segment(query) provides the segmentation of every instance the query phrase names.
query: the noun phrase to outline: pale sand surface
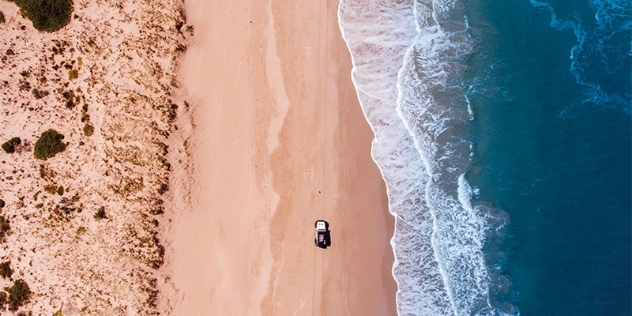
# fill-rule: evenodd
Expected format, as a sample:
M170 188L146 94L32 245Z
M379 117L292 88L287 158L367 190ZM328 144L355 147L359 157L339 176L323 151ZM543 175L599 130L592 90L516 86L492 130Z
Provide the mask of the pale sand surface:
M389 242L394 224L388 212L384 186L377 168L370 157L370 145L373 135L362 114L350 77L350 57L339 31L336 13L338 4L336 0L274 1L241 0L211 3L201 0L190 0L186 5L188 23L196 27L193 42L182 60L180 77L192 106L192 135L183 146L193 161L185 173L172 180L172 193L179 197L169 205L178 213L166 229L167 243L165 273L171 276L163 286L162 307L174 315L395 315L395 283L391 274L393 256ZM325 251L314 246L314 222L319 218L330 222L332 246Z
M55 33L38 32L20 13L14 2L0 1L0 9L6 20L0 27L0 144L17 136L22 141L12 154L0 149L0 197L5 203L0 209L5 234L0 234L0 263L6 263L13 272L11 277L0 277L0 294L21 278L34 294L25 305L14 311L8 310L6 304L0 304L0 315L93 315L159 315L155 305L158 284L164 277L160 269L164 250L157 235L171 210L162 208L164 195L168 194L171 165L167 159L174 158L177 147L167 147L169 136L175 129L175 119L185 108L184 103L172 96L177 92L176 65L185 36L176 26L183 22L179 12L182 4L179 0L151 1L75 0L72 21ZM46 160L35 159L34 149L41 134L50 128L64 135L65 150ZM100 208L105 212L105 219L94 216ZM83 132L86 124L93 127L93 134Z

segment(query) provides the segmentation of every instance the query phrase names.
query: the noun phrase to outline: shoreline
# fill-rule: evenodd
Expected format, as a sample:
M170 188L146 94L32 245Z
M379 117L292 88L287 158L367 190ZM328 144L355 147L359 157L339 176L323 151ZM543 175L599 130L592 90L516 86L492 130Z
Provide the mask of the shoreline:
M351 59L337 24L337 3L333 1L287 5L283 2L260 3L243 0L211 7L199 1L186 2L187 23L194 27L193 41L180 63L180 79L191 107L191 122L180 122L183 144L176 152L184 161L190 156L190 163L171 179L171 191L185 193L185 198L166 203L174 212L163 234L168 241L159 302L162 310L188 315L239 314L247 315L326 314L396 315L395 299L396 285L392 275L393 253L390 242L395 221L388 211L386 191L381 175L370 154L373 134L361 110L351 78ZM325 251L313 246L313 222L318 219L328 219L332 233L332 246Z

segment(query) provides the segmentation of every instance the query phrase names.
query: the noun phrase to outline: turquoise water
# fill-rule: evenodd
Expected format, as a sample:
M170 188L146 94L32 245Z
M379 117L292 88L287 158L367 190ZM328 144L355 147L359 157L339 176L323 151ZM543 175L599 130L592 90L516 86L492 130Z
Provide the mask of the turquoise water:
M339 14L340 26L353 58L352 76L364 113L375 134L372 153L387 186L390 212L395 216L395 233L392 240L395 257L393 275L398 284L397 303L398 315L631 315L632 159L631 31L630 0L541 1L537 0L476 1L456 0L341 0Z

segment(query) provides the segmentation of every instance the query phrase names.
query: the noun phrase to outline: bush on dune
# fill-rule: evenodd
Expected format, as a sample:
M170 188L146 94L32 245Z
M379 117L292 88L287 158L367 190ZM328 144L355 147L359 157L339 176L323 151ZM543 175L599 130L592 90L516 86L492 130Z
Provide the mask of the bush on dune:
M31 20L35 29L47 32L54 32L59 30L70 22L72 9L72 0L15 0L15 2L20 8L20 12L30 20Z
M19 137L15 137L6 142L1 145L2 149L7 153L11 153L15 152L15 147L16 147L21 144L21 140Z
M36 159L46 160L65 150L67 145L62 142L64 135L60 134L54 129L49 129L41 134L40 138L36 142L34 146L34 155Z
M105 212L105 208L104 207L100 207L99 209L94 215L95 220L97 220L106 219L107 217Z
M3 278L9 278L12 276L13 272L13 271L10 266L10 261L6 261L0 264L0 276Z
M5 216L0 215L0 243L6 235L10 230L11 229L10 227L9 220L4 217Z
M85 124L84 128L83 126L83 131L86 136L92 136L94 133L94 128L93 126L89 124Z
M5 288L8 294L8 301L10 310L14 311L25 304L31 299L32 293L27 283L23 279L19 279L14 282L13 286Z

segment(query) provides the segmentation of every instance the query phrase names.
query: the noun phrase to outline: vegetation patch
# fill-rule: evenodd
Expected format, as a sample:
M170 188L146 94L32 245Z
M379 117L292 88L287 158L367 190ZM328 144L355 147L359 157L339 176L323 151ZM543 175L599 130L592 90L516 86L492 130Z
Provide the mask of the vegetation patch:
M10 261L5 261L7 262L0 263L0 275L1 277L6 279L11 277L13 273L13 271L10 267Z
M167 183L162 183L159 188L158 191L159 194L161 195L165 194L168 190L169 188Z
M174 122L177 116L178 105L176 104L171 104L168 111L168 118L170 122Z
M0 200L0 208L3 208L5 205L5 201L1 199Z
M104 207L103 206L99 208L99 209L94 215L95 220L99 220L107 218Z
M40 138L36 142L34 146L34 155L36 159L46 160L53 157L58 153L62 152L66 149L67 145L62 142L64 135L60 134L54 129L49 129L41 134Z
M0 23L5 23L5 17L3 13L3 12L0 11Z
M72 108L77 104L80 102L80 96L75 96L75 94L73 90L67 90L69 91L65 91L62 93L62 97L66 100L66 104L65 104L67 108Z
M33 88L32 92L33 96L37 99L40 99L49 95L49 92L45 90L38 90L40 89Z
M73 80L78 78L78 70L76 69L71 69L73 70L69 70L68 74L69 78L69 80Z
M164 213L164 211L162 207L161 206L155 209L151 209L150 212L149 210L150 214L155 215L160 215Z
M13 137L8 141L2 144L1 146L3 150L7 153L14 153L17 146L21 144L21 139L18 137Z
M49 184L44 186L44 191L52 195L55 194L58 188L57 185L53 184Z
M41 178L48 181L52 181L57 174L56 172L48 167L41 164L40 166L39 173Z
M14 311L28 302L32 296L32 293L27 283L23 279L19 279L14 282L13 286L4 288L8 295L8 302L10 310Z
M25 16L32 21L34 28L40 31L51 32L57 31L66 25L70 22L73 5L72 0L14 0L20 9L21 14Z
M10 230L10 227L9 220L5 218L6 217L0 215L0 239L3 239Z
M84 128L83 126L83 131L86 136L92 136L94 133L94 128L93 126L89 124L85 124Z
M63 196L64 192L64 188L63 186L59 186L56 191L58 195Z

